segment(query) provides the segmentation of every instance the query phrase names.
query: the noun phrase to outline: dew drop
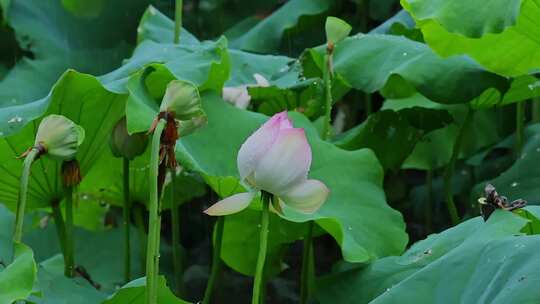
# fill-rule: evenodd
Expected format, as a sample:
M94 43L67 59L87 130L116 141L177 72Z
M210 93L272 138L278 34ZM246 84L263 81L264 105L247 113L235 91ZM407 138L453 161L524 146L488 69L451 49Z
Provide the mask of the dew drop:
M519 185L519 183L517 182L513 182L511 185L511 187L515 187Z
M258 223L257 228L261 228L262 227L260 223L259 225Z
M141 34L143 31L144 30L140 27L137 28L137 33Z
M12 118L8 120L8 123L12 124L13 123L19 123L23 121L23 119L22 118L18 116L16 116L12 117Z
M349 226L346 228L350 231L351 231L354 229L350 226Z
M407 52L403 52L402 54L403 56L407 56L409 54Z

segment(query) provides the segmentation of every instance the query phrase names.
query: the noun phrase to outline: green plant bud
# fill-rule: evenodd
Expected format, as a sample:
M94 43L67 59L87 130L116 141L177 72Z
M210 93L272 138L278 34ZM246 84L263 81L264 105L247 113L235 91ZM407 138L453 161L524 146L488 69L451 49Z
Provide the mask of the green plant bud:
M109 143L111 151L115 157L123 157L132 160L136 157L144 153L146 149L148 140L146 134L140 133L128 134L126 118L124 117L116 123L112 131Z
M333 44L337 43L346 38L349 34L352 28L347 22L338 18L334 17L327 17L325 26L327 42Z
M52 114L44 118L41 122L38 128L35 140L35 146L44 148L46 154L51 157L58 160L70 160L74 158L77 152L78 147L81 145L84 139L84 129L67 118L61 115Z
M174 80L168 83L165 94L161 103L160 112L169 112L174 114L175 119L182 121L183 120L187 120L206 115L202 109L201 100L197 87L192 83L181 80Z

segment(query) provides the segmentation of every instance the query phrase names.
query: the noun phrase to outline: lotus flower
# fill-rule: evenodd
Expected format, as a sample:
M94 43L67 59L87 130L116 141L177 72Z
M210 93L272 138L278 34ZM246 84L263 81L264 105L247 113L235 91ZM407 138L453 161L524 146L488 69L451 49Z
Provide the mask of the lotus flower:
M222 91L222 96L224 100L230 102L238 108L242 109L246 109L249 105L251 98L248 91L248 87L269 87L270 85L267 79L263 76L256 73L252 75L256 82L256 84L251 84L234 87L224 87Z
M311 164L312 156L311 150L303 129L293 127L285 111L275 115L250 136L240 148L237 158L238 168L242 182L248 185L253 191L233 195L218 202L204 212L210 215L225 215L235 213L247 208L250 203L259 191L263 190L278 197L277 204L272 206L279 212L284 204L298 211L305 213L314 213L326 200L330 190L320 181L306 178Z

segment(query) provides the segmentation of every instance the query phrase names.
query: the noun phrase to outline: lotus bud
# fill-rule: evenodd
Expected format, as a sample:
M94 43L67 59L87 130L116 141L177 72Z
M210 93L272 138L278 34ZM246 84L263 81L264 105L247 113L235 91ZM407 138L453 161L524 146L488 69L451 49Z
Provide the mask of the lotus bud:
M326 20L325 27L327 43L330 45L334 45L344 39L348 36L352 28L348 23L341 19L334 17L328 17Z
M182 80L172 80L167 86L166 91L160 106L160 112L168 112L174 114L175 119L182 121L183 120L188 120L205 114L202 109L201 100L197 87L193 84Z
M35 147L44 151L40 154L46 154L54 159L61 160L70 160L74 158L78 148L82 143L84 139L84 129L64 116L52 114L44 118L39 125L36 136L34 147Z
M131 160L140 155L143 154L146 149L147 145L147 135L143 133L135 133L130 135L127 131L127 127L126 118L124 117L117 122L112 131L109 143L110 148L112 152L115 157L122 157Z
M278 197L274 210L280 212L282 206L286 205L300 212L311 213L317 211L326 200L329 194L329 189L320 181L307 178L312 158L311 148L308 142L303 129L294 128L287 116L287 112L282 112L275 115L251 135L242 145L237 156L237 163L241 181L250 186L254 191L247 193L240 193L227 198L215 204L205 211L208 215L226 215L241 211L247 207L258 191L266 191Z
M246 109L248 107L251 100L248 90L249 87L269 87L270 85L269 81L263 76L257 73L253 74L256 84L251 84L234 87L224 87L222 91L222 98L226 101L230 102L238 108L242 109Z

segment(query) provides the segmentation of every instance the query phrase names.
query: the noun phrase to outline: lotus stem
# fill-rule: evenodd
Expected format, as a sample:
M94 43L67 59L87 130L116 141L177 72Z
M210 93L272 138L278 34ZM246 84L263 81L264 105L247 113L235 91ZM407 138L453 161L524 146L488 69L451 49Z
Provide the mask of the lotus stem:
M130 174L130 159L123 157L123 196L124 200L123 211L124 238L124 282L126 283L130 281L131 252L130 247L130 225L131 213L130 190L130 180L129 182Z
M175 281L176 287L176 291L181 295L184 293L182 280L183 274L183 251L181 246L180 233L180 220L179 207L175 197L176 177L176 169L170 169L171 181L170 189L171 205L172 239L173 263L173 270Z
M66 238L65 233L65 224L60 207L60 203L58 200L54 200L51 205L53 218L54 219L57 235L59 242L61 251L64 257L66 255L65 250L66 246L65 242Z
M65 266L64 271L66 277L74 277L74 248L73 225L73 186L65 186L64 192L65 206L65 249L64 262Z
M452 180L455 169L455 165L458 158L466 131L472 119L474 113L472 108L469 107L464 121L455 140L450 160L446 168L444 175L444 191L446 199L446 203L450 218L453 225L457 225L460 221L456 206L453 197Z
M524 143L524 139L525 111L525 102L521 101L523 102L517 102L516 105L516 132L515 151L515 155L516 159L520 157L521 155Z
M261 301L261 293L263 281L265 261L266 257L269 227L269 210L270 200L272 199L272 195L268 193L263 191L262 194L262 211L261 220L259 249L256 267L253 289L252 300L251 304L259 304Z
M15 228L13 238L14 242L17 243L21 242L23 233L23 228L24 216L27 198L28 184L29 177L31 169L31 165L39 154L39 150L33 147L26 156L23 165L23 169L20 180L20 190L18 198L17 208L16 215Z
M157 304L157 278L159 271L159 250L160 228L160 223L161 219L159 211L159 195L160 191L158 189L158 170L160 158L159 152L160 148L160 138L166 123L165 119L159 119L152 138L149 178L150 188L149 211L149 229L147 246L146 267L146 304Z
M540 121L540 97L536 97L532 99L532 123L539 123Z
M434 171L431 167L427 170L426 175L426 180L427 196L425 210L425 222L427 233L430 233L432 229L432 217L433 195L433 179Z
M142 257L146 256L147 240L147 233L144 221L144 217L143 213L144 209L144 205L140 205L133 209L135 223L137 227L138 235L140 243L140 252ZM141 259L142 263L141 267L145 272L145 261Z
M175 3L175 22L174 41L175 45L180 43L180 39L182 23L182 17L183 1L181 0L176 0Z
M323 130L322 134L322 138L326 140L330 137L331 133L331 118L332 104L331 73L331 69L332 51L328 46L327 51L324 58L325 63L323 67L323 80L325 87L325 112Z
M221 252L223 235L224 225L224 217L222 216L217 219L215 233L214 248L212 258L211 272L206 288L202 304L207 304L211 303L212 294L213 292L215 283L220 272L221 266Z
M306 304L309 298L310 278L310 270L313 265L313 261L312 257L313 247L312 239L313 233L314 221L308 221L308 229L303 244L303 253L302 262L301 279L300 302L302 304Z

